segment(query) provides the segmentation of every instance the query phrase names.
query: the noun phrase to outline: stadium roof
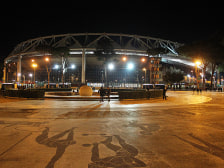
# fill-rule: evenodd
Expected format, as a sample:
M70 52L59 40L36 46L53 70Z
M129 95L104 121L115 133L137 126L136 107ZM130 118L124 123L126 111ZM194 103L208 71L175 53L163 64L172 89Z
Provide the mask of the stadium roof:
M35 49L39 46L50 46L54 48L61 47L68 47L70 50L70 54L81 54L83 48L86 50L86 54L92 54L96 47L99 40L103 38L107 38L111 40L114 49L116 54L125 55L148 56L146 52L149 49L161 47L167 49L168 49L169 53L162 57L167 61L168 60L185 64L189 65L193 64L189 60L183 57L179 56L177 52L176 53L176 49L184 44L167 40L146 36L125 34L109 33L74 33L72 34L66 34L46 36L27 40L18 44L5 60L6 63L11 61L15 59L19 56L40 56L40 53Z

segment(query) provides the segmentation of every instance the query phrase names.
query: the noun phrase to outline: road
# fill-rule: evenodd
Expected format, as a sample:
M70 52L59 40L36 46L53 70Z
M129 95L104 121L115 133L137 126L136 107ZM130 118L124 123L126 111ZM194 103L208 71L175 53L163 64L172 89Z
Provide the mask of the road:
M0 168L6 168L95 168L132 168L136 167L159 168L224 168L224 93L220 92L204 92L200 94L190 92L172 91L167 91L168 99L134 100L121 101L113 100L111 102L85 101L80 101L56 99L30 100L26 100L0 103Z

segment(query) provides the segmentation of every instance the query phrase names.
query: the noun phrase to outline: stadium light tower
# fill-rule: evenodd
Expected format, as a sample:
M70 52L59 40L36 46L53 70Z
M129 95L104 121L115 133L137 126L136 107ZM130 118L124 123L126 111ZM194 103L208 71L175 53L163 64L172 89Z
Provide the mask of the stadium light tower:
M115 69L114 68L114 64L113 63L109 63L108 65L108 69L111 70Z
M76 65L75 67L75 64L72 64L71 67L71 69L75 69Z
M54 67L54 69L59 69L59 65L55 64Z
M134 68L134 64L132 63L128 63L127 65L127 69L130 70L132 70Z

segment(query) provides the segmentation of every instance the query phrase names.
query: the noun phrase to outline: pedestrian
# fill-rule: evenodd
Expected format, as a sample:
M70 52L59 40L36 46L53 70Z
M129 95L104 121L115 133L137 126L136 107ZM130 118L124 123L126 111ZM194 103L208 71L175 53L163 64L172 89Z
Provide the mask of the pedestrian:
M107 89L107 94L108 102L110 102L110 98L111 90L108 86Z
M149 91L149 87L147 87L146 90Z
M199 88L197 88L197 94L199 94Z
M100 103L101 101L104 102L103 98L104 100L105 91L103 87L101 87L98 91L98 92L100 95Z
M163 92L163 101L165 99L166 101L166 92L167 90L165 86L164 85Z

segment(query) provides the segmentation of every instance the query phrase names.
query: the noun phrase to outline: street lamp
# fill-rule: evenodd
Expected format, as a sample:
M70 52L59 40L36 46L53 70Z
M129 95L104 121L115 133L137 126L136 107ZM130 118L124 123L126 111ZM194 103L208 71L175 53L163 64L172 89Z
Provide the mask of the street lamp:
M123 56L122 59L122 61L126 62L127 61L127 57L125 56Z
M45 59L46 62L49 62L49 58L47 56Z
M143 63L147 60L145 58L141 58L141 62Z
M32 82L32 78L33 74L31 73L30 72L29 76L31 79L30 81Z
M32 88L32 78L33 74L31 73L29 73L29 77L31 78L29 84L30 82L30 86L28 87Z
M197 61L195 63L197 66L201 65L201 62Z
M23 75L24 81L24 87L25 85L25 75Z
M32 66L34 69L34 85L35 83L35 69L37 68L37 64L35 63L33 63Z
M58 77L58 69L61 67L58 64L56 64L53 66L53 69L55 69L55 71L53 76L53 81L55 81L55 76L56 76L57 79L56 79L59 82L59 77ZM56 75L54 76L54 75Z
M146 72L147 72L146 68L141 69L145 72L145 84L146 82Z
M201 64L201 62L200 61L196 61L195 63L195 67L196 79L197 85L197 89L199 89L199 82L200 82L198 78L199 78L199 67Z
M48 88L50 88L49 84L50 78L50 74L51 70L48 68L48 64L50 60L47 56L45 59L47 72L48 74Z

